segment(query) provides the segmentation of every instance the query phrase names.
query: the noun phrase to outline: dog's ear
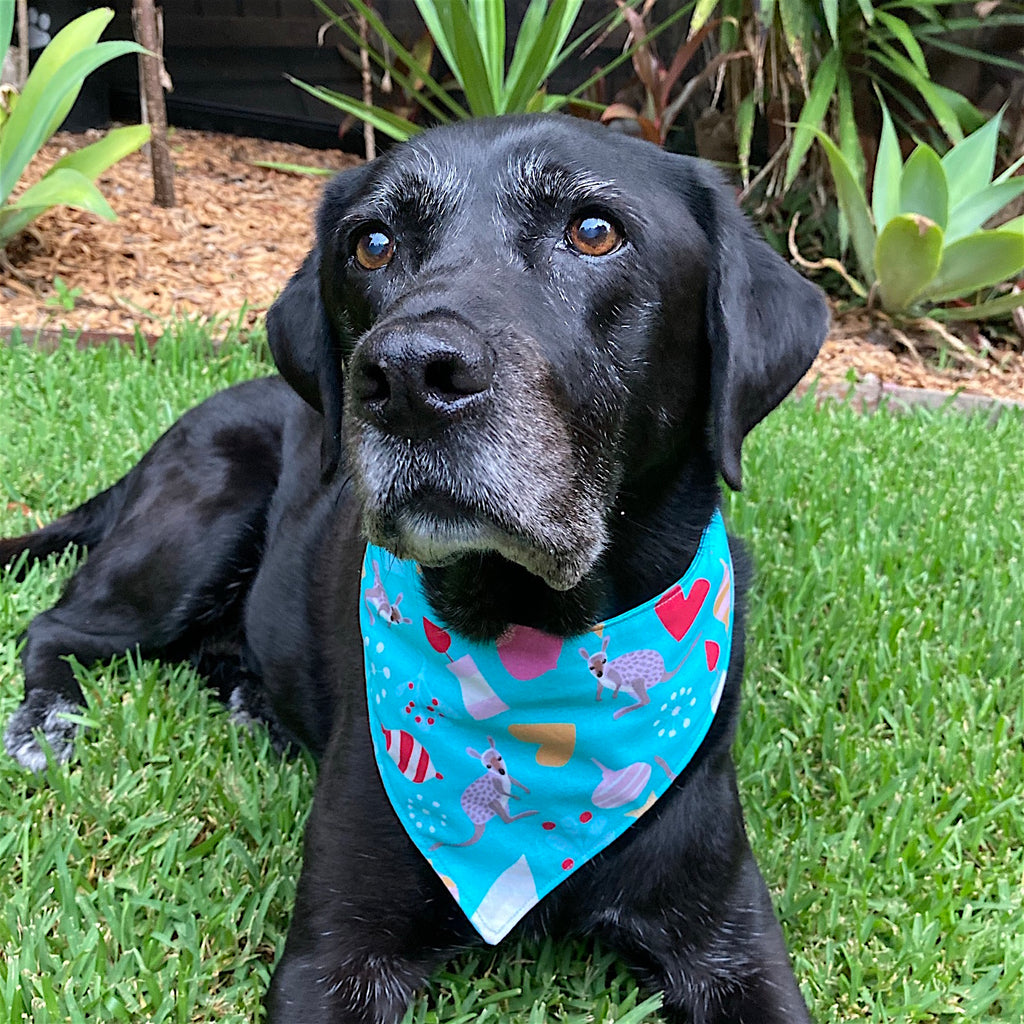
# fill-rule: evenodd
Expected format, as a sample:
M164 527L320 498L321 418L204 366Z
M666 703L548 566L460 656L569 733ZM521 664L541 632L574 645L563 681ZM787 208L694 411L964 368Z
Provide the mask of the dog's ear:
M691 212L705 232L709 242L706 324L711 351L711 382L714 452L721 476L735 491L741 487L741 447L746 434L780 403L810 367L826 335L830 316L822 292L793 269L757 234L739 208L732 191L711 167L694 163L697 187L686 191Z
M319 377L319 368L324 350L329 346L329 329L320 295L318 270L320 257L318 249L313 249L268 311L266 320L269 346L278 369L290 386L310 405L319 412L323 411Z
M325 478L333 472L339 461L342 402L341 366L339 348L321 298L319 275L320 252L319 247L310 252L267 313L267 330L269 347L280 373L301 398L323 415L324 425L321 446L321 469Z
M321 290L321 264L325 250L323 232L332 217L340 216L364 181L369 164L338 174L327 187L318 216L318 242L268 311L267 318L268 343L277 367L287 382L306 402L323 415L322 469L329 476L339 461L342 409L342 366L339 333L348 329L342 317L329 318Z

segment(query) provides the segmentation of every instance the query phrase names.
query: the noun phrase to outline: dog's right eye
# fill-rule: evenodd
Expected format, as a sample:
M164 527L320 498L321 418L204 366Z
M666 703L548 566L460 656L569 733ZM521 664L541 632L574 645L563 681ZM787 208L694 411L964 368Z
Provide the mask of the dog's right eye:
M611 254L622 246L624 239L618 227L608 219L598 213L591 213L576 217L569 224L566 231L566 239L574 250L584 256L599 257Z
M395 247L394 239L382 229L374 229L365 233L358 239L355 250L355 256L360 265L366 269L371 270L381 269L389 263L394 255Z

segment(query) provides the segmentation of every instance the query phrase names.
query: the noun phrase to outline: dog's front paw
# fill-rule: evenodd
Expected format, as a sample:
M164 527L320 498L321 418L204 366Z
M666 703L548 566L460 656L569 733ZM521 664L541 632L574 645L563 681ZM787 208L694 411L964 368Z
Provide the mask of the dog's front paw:
M260 726L267 728L272 747L278 755L284 755L293 749L293 739L280 723L257 682L252 679L246 679L232 689L227 702L231 720L240 726L251 729Z
M31 691L9 720L3 742L7 753L22 765L34 771L41 771L47 767L47 753L37 734L41 732L52 753L52 758L59 764L69 760L73 754L74 742L79 726L63 716L81 713L81 707L54 691L36 689Z
M424 983L426 971L400 958L361 952L338 962L333 968L325 965L327 958L309 955L300 957L284 956L275 971L267 1000L267 1017L269 1024L331 1024L342 1021L346 1024L397 1024L403 1017L415 989Z

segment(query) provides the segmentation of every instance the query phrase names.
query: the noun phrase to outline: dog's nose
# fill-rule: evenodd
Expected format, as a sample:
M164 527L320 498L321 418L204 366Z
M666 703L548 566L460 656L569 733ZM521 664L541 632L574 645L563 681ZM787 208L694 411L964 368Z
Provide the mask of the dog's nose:
M371 332L356 349L349 371L353 396L368 416L391 433L414 438L428 436L480 401L491 389L494 371L493 358L489 349L459 325L438 321L426 324L402 324Z

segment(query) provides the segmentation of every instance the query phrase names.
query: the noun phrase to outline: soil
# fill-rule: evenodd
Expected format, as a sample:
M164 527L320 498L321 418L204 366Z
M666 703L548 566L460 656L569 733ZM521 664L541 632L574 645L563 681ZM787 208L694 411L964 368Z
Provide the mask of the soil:
M81 331L83 344L112 336L133 337L136 328L148 337L160 336L162 319L179 314L251 326L263 314L304 257L312 242L312 215L325 179L258 167L255 161L272 161L339 170L358 161L352 156L289 144L176 129L170 137L178 207L163 210L152 203L152 174L145 154L133 154L111 168L97 183L119 218L110 223L80 211L60 207L45 214L7 248L6 265L0 266L0 338L9 337L14 326L43 343L56 339L62 326ZM992 342L971 327L950 342L924 326L899 330L859 309L846 312L836 306L832 333L801 387L817 383L818 394L846 394L853 385L864 404L872 407L885 395L900 400L942 402L952 393L1024 405L1024 359L1020 337L1009 330ZM30 184L61 155L95 140L97 133L57 134L29 167L24 182Z

